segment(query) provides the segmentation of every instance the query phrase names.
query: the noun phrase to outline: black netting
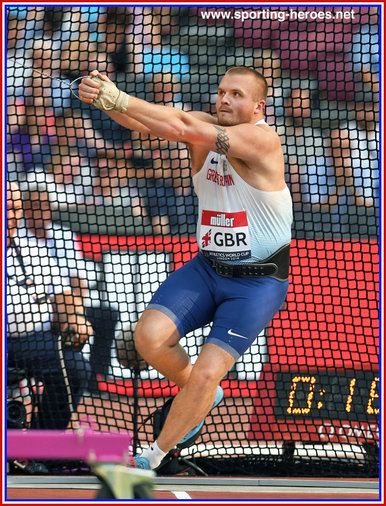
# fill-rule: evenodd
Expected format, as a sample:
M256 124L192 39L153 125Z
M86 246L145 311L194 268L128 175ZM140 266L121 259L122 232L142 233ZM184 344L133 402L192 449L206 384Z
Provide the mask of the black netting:
M188 150L184 145L145 137L113 122L107 115L77 99L78 78L97 68L128 93L153 102L213 113L218 83L227 68L243 65L262 71L271 87L265 117L281 136L286 166L286 178L295 204L289 292L283 309L222 381L226 400L207 417L200 439L181 455L194 457L196 465L208 474L329 475L376 475L378 471L379 411L379 242L379 7L174 7L52 6L5 6L7 35L7 179L19 185L22 201L13 185L14 205L23 207L24 214L7 265L8 311L8 426L20 424L14 417L26 407L24 426L50 428L75 427L80 421L104 431L133 431L137 451L153 442L153 412L178 390L141 359L134 348L133 333L137 321L159 284L197 252L195 233L197 202L190 179ZM92 326L93 336L80 351L69 344L71 333L58 338L63 321L70 321L73 311L84 314ZM70 283L76 298L62 302L60 320L52 331L46 329L49 296L65 279ZM194 361L210 328L206 327L180 339ZM159 471L170 474L182 469L173 463ZM49 262L49 254L55 256L60 272ZM39 339L31 339L31 333L39 327ZM12 225L12 208L7 223Z

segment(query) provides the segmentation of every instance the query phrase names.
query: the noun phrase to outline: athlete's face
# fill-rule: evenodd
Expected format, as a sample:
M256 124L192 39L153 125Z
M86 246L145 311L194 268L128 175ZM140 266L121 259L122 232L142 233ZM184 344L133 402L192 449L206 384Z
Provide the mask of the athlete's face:
M259 85L253 75L236 73L234 74L226 74L220 83L218 90L218 95L216 103L216 109L219 125L230 126L245 123L253 123L260 119L258 114L263 113L265 102L261 97L261 90Z

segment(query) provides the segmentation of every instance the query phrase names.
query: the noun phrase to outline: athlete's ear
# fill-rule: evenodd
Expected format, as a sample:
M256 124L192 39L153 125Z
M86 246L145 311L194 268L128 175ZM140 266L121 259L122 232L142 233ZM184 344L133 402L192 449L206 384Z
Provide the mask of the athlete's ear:
M259 102L257 102L255 109L255 113L259 113L263 112L266 104L267 103L263 100L259 100Z

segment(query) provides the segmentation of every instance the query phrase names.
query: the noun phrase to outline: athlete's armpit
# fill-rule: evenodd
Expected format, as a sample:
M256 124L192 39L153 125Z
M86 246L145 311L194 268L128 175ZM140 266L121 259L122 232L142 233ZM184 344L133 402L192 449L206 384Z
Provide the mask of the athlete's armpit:
M227 154L229 150L230 146L229 140L229 136L225 128L222 128L214 124L214 128L218 131L216 143L216 151L220 154Z

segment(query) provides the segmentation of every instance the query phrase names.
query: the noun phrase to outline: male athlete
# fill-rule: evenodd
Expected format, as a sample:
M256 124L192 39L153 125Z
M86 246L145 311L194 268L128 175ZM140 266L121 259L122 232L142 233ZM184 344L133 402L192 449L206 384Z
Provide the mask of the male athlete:
M168 451L199 433L208 412L220 403L223 397L220 381L235 362L250 346L279 310L287 294L292 215L292 200L284 178L284 158L278 135L263 119L267 90L266 79L255 70L236 66L227 71L219 85L215 116L200 112L185 112L176 108L153 104L122 92L105 76L93 71L90 77L82 79L78 94L83 101L106 111L113 120L130 129L172 141L186 143L190 152L193 183L199 202L197 233L199 252L192 260L170 275L157 291L138 322L135 334L136 347L143 358L163 375L180 387L158 439L140 455L133 458L138 468L156 469ZM180 337L213 321L212 329L194 365L179 343Z

